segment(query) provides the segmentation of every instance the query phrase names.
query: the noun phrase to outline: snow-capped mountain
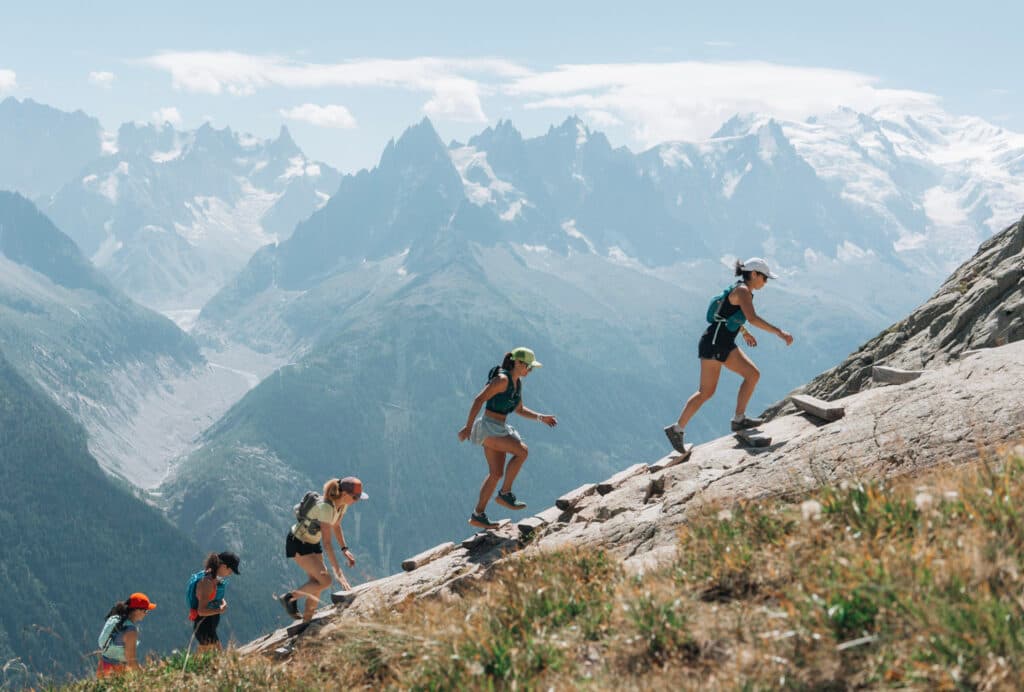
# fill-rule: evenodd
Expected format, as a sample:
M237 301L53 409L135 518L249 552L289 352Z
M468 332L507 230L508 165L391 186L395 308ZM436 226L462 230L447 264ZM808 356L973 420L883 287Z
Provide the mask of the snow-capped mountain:
M197 309L231 277L259 247L286 238L297 223L321 206L336 189L339 177L333 168L306 158L283 127L276 140L264 141L205 124L195 131L180 132L167 124L163 126L124 124L117 134L116 152L93 161L74 179L63 186L43 208L79 245L88 258L120 288L140 303L165 311Z

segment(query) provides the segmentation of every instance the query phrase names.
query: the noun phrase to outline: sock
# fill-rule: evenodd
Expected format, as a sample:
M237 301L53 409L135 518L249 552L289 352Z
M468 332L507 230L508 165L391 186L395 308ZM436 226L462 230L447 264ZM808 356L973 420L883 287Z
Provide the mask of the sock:
M677 424L672 424L671 429L675 432L679 433L683 433L684 429Z
M744 413L740 413L736 414L733 418L733 422L742 422L745 418L745 411Z

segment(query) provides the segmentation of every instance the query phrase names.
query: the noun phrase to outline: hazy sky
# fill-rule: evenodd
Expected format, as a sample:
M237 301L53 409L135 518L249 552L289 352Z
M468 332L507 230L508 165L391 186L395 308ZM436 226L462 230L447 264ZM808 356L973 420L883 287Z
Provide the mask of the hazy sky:
M445 139L463 140L504 117L528 135L537 135L574 112L621 144L640 149L662 140L705 138L733 113L755 111L796 118L844 105L867 111L882 104L937 105L955 114L976 115L1011 130L1024 131L1024 97L1019 70L1024 63L1024 4L1005 2L731 2L727 3L645 2L360 2L208 2L71 2L5 7L0 25L0 96L26 97L67 110L82 109L111 129L128 120L167 120L189 129L205 121L268 138L286 123L307 154L348 170L374 165L386 141L427 114Z

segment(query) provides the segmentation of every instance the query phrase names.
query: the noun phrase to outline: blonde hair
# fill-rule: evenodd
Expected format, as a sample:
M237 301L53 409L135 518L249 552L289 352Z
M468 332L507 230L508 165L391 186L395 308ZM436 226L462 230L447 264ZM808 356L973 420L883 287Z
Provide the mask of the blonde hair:
M342 492L340 479L334 478L324 483L322 496L327 500L333 502L340 498Z

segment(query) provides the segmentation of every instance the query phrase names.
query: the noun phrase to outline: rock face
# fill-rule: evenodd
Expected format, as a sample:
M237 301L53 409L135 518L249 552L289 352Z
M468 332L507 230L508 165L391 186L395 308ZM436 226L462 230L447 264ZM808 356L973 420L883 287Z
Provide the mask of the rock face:
M482 577L493 563L535 551L587 546L604 549L620 557L629 571L639 575L674 556L678 527L698 512L764 496L787 494L846 479L867 480L910 473L930 466L963 463L977 458L980 450L1012 443L1024 437L1024 412L1015 383L1024 382L1024 340L1000 347L986 348L970 356L927 371L908 384L863 390L842 399L846 417L828 424L799 413L778 416L763 427L774 443L765 449L742 448L731 435L694 448L689 461L667 467L654 463L644 473L617 474L607 493L574 493L572 506L563 513L551 512L552 522L536 527L531 538L521 538L516 524L508 524L448 552L416 569L357 586L334 608L347 610L344 617L372 618L377 609L391 606L407 598L458 597L463 584ZM287 656L291 635L283 629L242 647L242 652L259 652ZM324 609L304 637L345 625L329 609Z
M873 386L872 367L878 365L907 370L921 370L942 365L970 351L1004 345L1024 338L1024 218L982 244L975 255L956 270L930 299L906 318L865 344L839 365L817 377L798 391L827 400L843 397ZM780 403L768 410L770 415L784 409Z

